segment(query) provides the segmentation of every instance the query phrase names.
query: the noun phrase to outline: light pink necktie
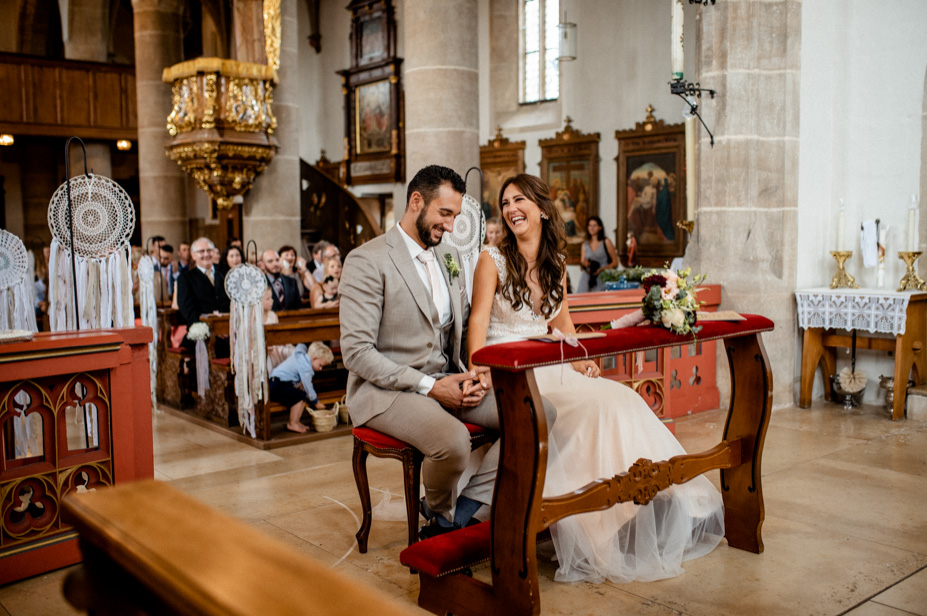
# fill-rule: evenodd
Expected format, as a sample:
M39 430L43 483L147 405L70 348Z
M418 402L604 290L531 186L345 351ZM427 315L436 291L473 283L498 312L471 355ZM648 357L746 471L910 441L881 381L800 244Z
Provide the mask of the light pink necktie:
M439 275L435 263L435 257L433 252L429 250L425 250L417 255L417 259L422 262L425 266L431 286L431 291L433 302L437 310L439 301L438 286L440 283Z

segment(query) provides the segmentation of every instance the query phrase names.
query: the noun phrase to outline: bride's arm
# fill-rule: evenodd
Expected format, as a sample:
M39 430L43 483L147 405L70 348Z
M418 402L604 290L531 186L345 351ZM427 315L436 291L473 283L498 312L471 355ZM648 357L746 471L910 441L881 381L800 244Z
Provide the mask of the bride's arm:
M498 274L494 261L488 252L483 252L480 256L474 274L473 290L467 337L468 365L472 371L475 367L469 359L474 353L485 345L494 295L498 284ZM488 378L485 383L481 377L481 383L488 384Z
M557 315L549 323L552 332L554 328L559 329L564 335L575 334L576 330L569 313L567 298L566 277L564 273L563 284L563 301L561 309ZM589 360L579 360L570 363L573 369L580 373L590 377L596 377L600 376L600 370L596 362Z

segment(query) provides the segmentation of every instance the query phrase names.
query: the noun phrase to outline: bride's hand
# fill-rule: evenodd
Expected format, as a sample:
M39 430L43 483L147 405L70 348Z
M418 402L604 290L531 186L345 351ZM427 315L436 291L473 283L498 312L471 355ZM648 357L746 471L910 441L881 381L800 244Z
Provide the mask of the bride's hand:
M594 378L601 376L601 372L597 364L591 360L580 360L578 361L570 362L573 369L587 377Z

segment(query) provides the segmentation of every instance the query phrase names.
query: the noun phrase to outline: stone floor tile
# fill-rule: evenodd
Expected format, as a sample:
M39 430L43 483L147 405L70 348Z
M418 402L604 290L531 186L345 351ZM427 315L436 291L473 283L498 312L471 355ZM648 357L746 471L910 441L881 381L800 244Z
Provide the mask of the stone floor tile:
M704 557L684 563L685 573L677 578L645 583L615 584L617 588L693 616L740 616L744 614L839 614L927 563L927 556L839 534L820 527L798 523L769 514L769 508L763 530L765 551L760 555L722 545Z
M873 602L922 616L927 616L927 567L898 583L872 599Z
M63 616L83 614L71 606L63 596L62 589L63 580L72 568L69 567L30 578L21 582L0 587L0 606L9 614L19 616Z
M163 455L156 454L155 459L158 470L165 475L174 479L194 476L231 468L250 467L263 462L276 461L281 458L270 452L259 450L244 444L228 442L224 446L206 447L201 447L184 452L180 451Z
M923 477L847 462L822 458L764 479L765 505L767 516L776 515L838 533L927 555L927 495Z
M844 616L911 616L911 613L880 604L873 601L869 601L856 608L846 612Z

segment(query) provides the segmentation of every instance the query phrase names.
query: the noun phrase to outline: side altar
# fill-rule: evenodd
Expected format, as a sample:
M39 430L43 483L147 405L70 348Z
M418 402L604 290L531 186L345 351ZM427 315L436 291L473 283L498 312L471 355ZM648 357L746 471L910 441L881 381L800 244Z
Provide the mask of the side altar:
M661 419L670 419L701 411L718 409L720 405L720 395L716 381L716 342L707 340L702 341L697 338L689 344L660 348L652 348L637 352L603 357L599 360L603 376L626 384L639 393ZM597 331L607 323L640 308L644 292L640 288L593 293L573 294L568 296L571 317L578 331ZM701 311L716 312L721 302L721 284L699 286L698 299L703 303Z
M76 531L61 520L61 501L67 494L93 491L100 487L154 477L149 361L147 345L153 337L150 327L36 334L32 341L0 344L0 511L0 585L81 561Z

